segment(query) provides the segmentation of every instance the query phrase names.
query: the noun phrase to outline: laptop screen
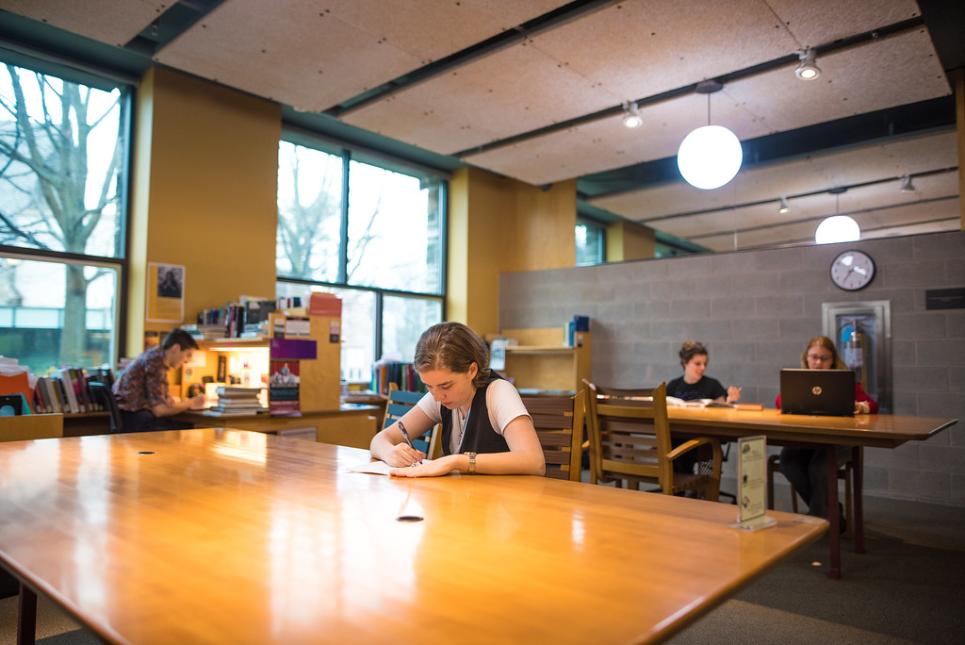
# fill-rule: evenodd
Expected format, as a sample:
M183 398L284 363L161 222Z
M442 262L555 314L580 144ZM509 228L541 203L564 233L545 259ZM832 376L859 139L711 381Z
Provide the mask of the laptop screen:
M840 416L854 416L855 376L853 370L837 370L782 369L780 377L781 405L781 413L798 414Z

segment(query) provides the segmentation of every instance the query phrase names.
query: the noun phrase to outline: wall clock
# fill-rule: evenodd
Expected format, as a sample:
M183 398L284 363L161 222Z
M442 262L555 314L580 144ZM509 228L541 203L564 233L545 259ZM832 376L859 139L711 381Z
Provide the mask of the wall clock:
M831 262L830 275L834 284L840 288L849 291L856 291L864 288L872 281L876 269L873 259L866 253L855 250L849 250L841 253Z

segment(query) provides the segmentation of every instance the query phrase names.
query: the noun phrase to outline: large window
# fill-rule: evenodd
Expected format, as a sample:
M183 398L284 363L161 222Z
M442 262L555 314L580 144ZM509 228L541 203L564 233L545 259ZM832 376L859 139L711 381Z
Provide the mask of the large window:
M343 149L331 149L322 144L307 145L283 140L279 148L277 264L279 296L307 296L313 290L333 291L343 299L341 378L350 381L369 381L372 363L380 357L411 361L418 335L427 327L443 320L445 180L427 174L390 168Z
M575 229L576 249L576 266L584 266L601 264L606 261L605 247L606 231L605 226L589 219L579 218Z
M117 308L124 253L125 192L128 152L128 88L93 79L88 83L0 62L0 281L0 354L15 357L40 374L60 365L87 366L114 362L116 356Z

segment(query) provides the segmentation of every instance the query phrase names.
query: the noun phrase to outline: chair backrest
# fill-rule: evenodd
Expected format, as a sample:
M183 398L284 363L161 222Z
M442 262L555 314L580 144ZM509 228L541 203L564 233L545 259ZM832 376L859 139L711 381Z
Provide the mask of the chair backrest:
M387 428L400 419L417 404L424 395L423 393L395 389L390 387L382 428ZM441 433L438 424L420 437L413 440L413 446L426 453L428 457L434 459L441 455L441 445L440 441Z
M594 484L604 480L640 478L659 482L665 492L672 492L673 484L672 466L666 455L671 450L670 431L666 406L666 386L662 382L658 387L651 389L619 390L615 388L602 388L587 382L588 423L590 440L591 479ZM613 392L632 393L633 398L611 394Z
M111 433L118 433L123 432L121 416L119 409L112 393L108 386L101 382L96 380L88 380L88 387L95 401L101 405L109 414L110 426Z
M547 477L580 481L581 475L582 448L585 402L585 393L582 391L573 397L561 396L542 396L522 397L522 401L532 417L536 431L544 453Z

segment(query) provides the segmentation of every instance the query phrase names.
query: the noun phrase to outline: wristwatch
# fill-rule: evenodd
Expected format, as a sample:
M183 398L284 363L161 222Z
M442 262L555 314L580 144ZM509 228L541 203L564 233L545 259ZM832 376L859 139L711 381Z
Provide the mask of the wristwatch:
M476 469L476 460L477 452L467 452L466 454L469 458L467 474L471 474L475 473Z

